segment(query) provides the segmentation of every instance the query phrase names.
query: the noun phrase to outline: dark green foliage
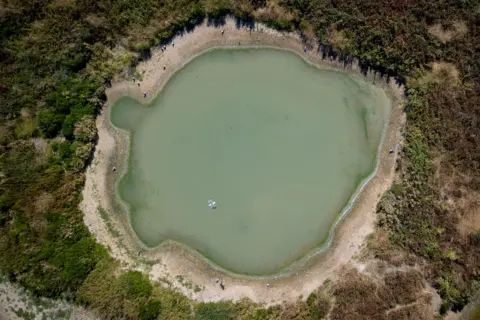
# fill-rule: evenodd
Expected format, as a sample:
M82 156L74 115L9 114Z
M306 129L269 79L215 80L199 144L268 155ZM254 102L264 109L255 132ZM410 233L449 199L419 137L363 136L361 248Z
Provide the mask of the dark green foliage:
M38 119L39 123L39 127L41 131L46 138L51 138L56 136L60 130L65 117L63 114L56 114L54 110L43 110L39 112Z
M149 301L140 308L140 313L139 315L141 320L156 320L161 311L161 302L156 300L152 300L150 301Z
M5 177L1 185L2 190L0 201L2 208L3 224L4 228L0 229L0 247L3 257L0 261L0 266L4 272L14 280L18 277L25 286L40 295L53 297L75 292L100 259L106 256L106 252L97 245L82 222L81 215L78 208L78 198L69 194L62 194L61 185L73 187L67 190L78 192L81 182L64 177L64 169L54 163L68 161L72 154L71 142L62 142L55 145L58 160L49 165L37 161L39 155L32 144L27 142L19 142L9 145L1 159L2 171ZM34 207L35 200L43 193L50 193L52 198L52 206L44 208L45 212L37 212L43 208Z
M234 319L235 315L233 307L231 303L227 302L219 302L217 303L200 303L196 305L195 312L196 314L195 319L202 320L223 320Z
M74 124L86 115L94 115L99 105L98 94L96 93L101 84L93 78L87 78L79 77L77 78L71 78L58 84L59 85L46 95L46 103L54 112L58 116L63 114L62 133L67 139L72 139L73 137ZM59 129L58 124L53 128L57 130L53 132L52 128L48 128L50 134L57 134Z
M147 276L138 271L130 271L125 273L119 278L120 284L125 290L126 298L130 300L147 298L151 294L152 290L152 286Z
M472 246L479 247L480 247L480 232L473 232L469 234L469 240Z
M96 310L101 317L107 319L155 319L158 317L161 319L189 319L191 314L191 302L183 295L170 289L160 287L157 283L152 284L146 276L136 271L123 272L119 270L119 264L111 259L103 259L97 266L88 276L77 292L77 302L88 306Z
M30 164L35 161L36 154L32 144L20 141L9 145L1 156L0 168L4 176L2 183L0 185L0 207L4 216L8 217L11 215L6 212L15 204L18 199L18 193L33 179L38 178L35 167Z

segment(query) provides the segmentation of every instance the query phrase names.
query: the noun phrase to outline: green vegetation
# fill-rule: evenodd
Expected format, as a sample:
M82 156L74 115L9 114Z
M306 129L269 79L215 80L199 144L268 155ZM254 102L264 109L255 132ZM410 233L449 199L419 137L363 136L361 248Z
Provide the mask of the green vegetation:
M227 302L221 302L219 303L199 303L196 307L196 315L195 319L202 320L221 320L234 319L234 309L231 303Z
M378 208L381 214L379 224L389 229L391 245L400 247L426 261L429 279L444 300L440 312L444 313L451 309L458 311L464 307L472 295L480 288L478 275L475 271L480 263L480 253L475 248L475 236L478 232L462 232L458 226L462 218L470 214L472 202L463 192L478 192L480 178L478 170L474 169L479 160L477 152L469 149L479 143L472 139L480 129L469 122L480 117L480 108L471 104L480 97L468 87L449 88L444 84L408 87L410 99L407 108L408 121L400 168L402 180L402 188L395 185L383 198ZM468 110L470 120L461 119L462 110ZM462 205L456 203L463 198L467 203ZM446 204L448 199L456 200L454 204ZM435 165L434 160L440 158L441 163ZM451 186L444 184L448 180ZM438 175L434 170L441 170Z
M116 318L145 319L160 315L167 319L171 318L173 314L182 317L188 318L191 311L190 303L186 297L167 289L164 289L157 285L152 284L146 276L137 271L125 271L121 273L118 271L119 264L111 260L105 260L92 272L91 272L78 292L77 295L78 302L89 306L95 309L99 314L108 319Z
M401 250L408 261L421 262L427 278L443 298L442 313L450 309L460 310L479 286L480 262L479 231L458 227L471 214L480 191L480 31L478 24L480 13L477 1L459 1L421 0L414 3L364 0L339 1L317 0L210 0L72 1L48 0L44 1L3 1L0 11L0 196L0 268L11 281L16 281L39 296L70 299L94 308L105 318L150 319L318 319L330 312L331 319L367 318L375 314L385 318L386 302L379 298L379 289L361 277L351 274L349 286L340 284L332 289L333 300L323 294L310 296L306 302L265 309L248 302L194 304L182 295L153 283L136 271L124 271L91 236L84 224L78 206L84 179L83 171L90 158L96 136L94 119L105 98L104 90L113 76L123 70L131 70L139 60L148 58L150 46L166 42L179 31L192 28L205 18L219 22L228 13L247 21L258 20L278 29L289 30L299 29L320 39L323 56L339 57L349 63L351 55L358 57L365 71L368 67L395 77L401 82L407 79L408 104L406 108L408 119L399 170L401 180L384 197L378 209L381 216L378 227L389 232L389 241L376 256L393 264L391 252ZM458 72L458 80L418 81L435 60L451 63ZM467 30L447 41L428 32L435 25L445 32L460 24ZM388 319L401 319L408 314L422 314L414 305L388 313Z

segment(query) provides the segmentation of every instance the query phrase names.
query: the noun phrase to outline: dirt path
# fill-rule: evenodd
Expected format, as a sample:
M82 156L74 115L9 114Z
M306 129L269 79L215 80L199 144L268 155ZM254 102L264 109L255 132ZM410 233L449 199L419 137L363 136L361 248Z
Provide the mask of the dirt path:
M125 263L126 267L139 269L149 273L152 279L166 280L191 298L203 301L215 301L225 299L237 300L245 297L268 305L295 300L301 295L305 297L329 278L334 278L337 270L352 259L359 250L368 234L373 231L376 205L381 195L392 183L396 155L387 152L400 141L400 130L404 122L402 103L403 88L377 79L377 85L383 86L392 99L393 107L389 125L381 152L379 166L376 174L358 197L352 210L336 230L331 248L324 254L309 259L309 267L292 275L276 279L250 279L228 275L212 267L197 255L174 244L165 244L153 250L146 250L140 246L129 225L128 219L117 205L110 200L114 195L115 178L122 175L129 143L127 135L110 127L108 117L108 107L104 109L97 121L99 136L92 165L88 169L81 207L85 214L84 221L98 241L108 247L112 255ZM139 86L130 79L116 81L107 91L109 105L121 95L129 95L145 102L150 101L176 71L197 55L212 47L225 46L268 46L293 51L314 64L335 68L344 68L340 63L323 61L316 49L309 46L306 54L303 50L305 45L297 35L279 33L258 24L255 29L237 28L233 20L228 20L224 26L217 28L201 25L192 32L176 37L174 46L168 45L166 52L155 49L150 60L140 64L136 69L143 75ZM345 70L353 74L360 74L354 65ZM375 74L366 75L366 80L375 81ZM223 291L215 279L220 279L225 286ZM143 98L143 92L147 92L147 98ZM118 169L112 173L113 165Z

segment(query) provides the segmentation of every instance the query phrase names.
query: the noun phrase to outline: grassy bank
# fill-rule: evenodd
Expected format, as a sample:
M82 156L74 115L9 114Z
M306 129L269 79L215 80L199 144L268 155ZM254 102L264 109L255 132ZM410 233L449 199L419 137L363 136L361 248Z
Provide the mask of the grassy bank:
M378 319L389 318L387 312L393 303L372 309L379 304L378 293L369 289L369 281L353 273L349 276L356 289L352 293L343 282L313 294L306 302L265 309L245 301L237 303L194 303L174 291L152 283L136 271L124 271L92 237L84 225L78 206L84 181L84 169L90 160L96 137L94 119L105 98L104 91L113 76L120 73L133 74L135 63L149 57L149 48L168 41L176 32L191 28L205 18L219 22L228 13L247 21L257 20L282 30L301 30L305 35L319 37L324 55L348 60L352 55L358 57L365 68L372 68L407 81L408 104L406 110L408 119L401 159L398 164L399 180L384 197L379 207L379 229L388 232L388 240L373 248L377 258L394 265L393 253L401 252L403 263L420 265L422 276L437 289L443 300L441 311L460 310L478 288L480 271L479 230L464 222L477 212L480 189L480 62L480 11L476 2L417 1L414 5L407 2L290 0L278 1L248 0L160 1L31 1L19 2L3 1L0 11L0 252L0 269L11 280L21 284L39 296L68 299L95 308L104 318L161 319L319 319L330 311L332 317L347 319L349 315L340 312L346 301L361 301L370 297L370 309L361 311L346 308L342 309L366 317L376 312ZM438 61L454 67L435 73L433 61Z

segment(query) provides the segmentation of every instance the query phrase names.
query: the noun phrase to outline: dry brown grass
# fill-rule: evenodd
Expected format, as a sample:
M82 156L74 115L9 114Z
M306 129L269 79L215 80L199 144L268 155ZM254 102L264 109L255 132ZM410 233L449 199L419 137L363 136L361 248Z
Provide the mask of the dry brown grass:
M474 232L480 232L480 201L477 200L472 206L463 216L459 223L458 228L461 235L465 237ZM480 195L477 195L477 199L480 199Z
M335 305L329 317L333 320L366 319L367 317L371 319L386 319L385 310L388 306L377 294L377 285L370 277L360 274L355 270L349 270L334 286Z
M46 139L38 137L34 137L36 138L31 138L30 140L34 145L40 156L44 155L46 151L47 145L48 147L48 142Z
M100 27L105 25L107 21L107 19L103 16L95 14L89 14L85 19L86 22L95 27Z
M54 198L51 194L47 193L44 193L35 199L34 204L35 212L38 213L42 213L48 210L53 203L54 202Z
M345 32L346 31L340 30L341 31L335 30L333 30L328 33L326 37L328 42L330 42L333 46L334 47L339 49L344 50L348 49L350 41L349 40Z
M378 228L373 234L371 234L368 240L366 254L385 262L390 266L399 267L403 265L413 266L417 263L417 259L413 255L408 255L405 251L391 246L389 239L389 234L387 230L382 229Z
M446 43L450 41L460 37L464 35L468 32L468 28L464 21L457 21L455 23L454 21L452 28L449 30L444 30L442 26L440 24L436 24L430 27L429 29L429 33L438 38L442 43Z
M262 8L257 9L253 14L256 19L262 21L283 21L290 22L296 19L296 17L294 13L287 10L280 5L278 0L268 0L266 6Z
M432 65L432 71L434 78L438 81L446 82L447 83L451 86L453 86L457 84L459 80L459 72L455 66L455 65L451 63L441 62L434 62Z
M411 268L405 271L398 270L387 272L383 278L377 275L373 277L360 273L355 269L348 270L343 274L338 282L334 284L333 291L335 303L329 318L333 320L364 319L431 319L433 313L430 306L431 302L430 295L425 292L425 282L421 273Z
M296 303L290 303L285 305L282 310L280 314L280 319L299 320L307 319L309 315L308 307L304 301L299 301Z
M387 320L433 320L434 318L430 311L428 307L424 305L415 304L407 306L396 308L390 311L387 316Z
M398 304L403 305L412 303L416 301L420 296L425 288L424 280L421 274L417 270L411 269L407 271L397 271L386 274L384 278L385 286L384 292L392 296L390 299Z
M480 193L470 189L468 186L472 183L472 176L464 172L460 171L443 155L438 155L434 160L436 170L434 183L438 186L442 200L444 200L444 204L457 213L458 219L457 229L460 235L466 239L471 233L480 231Z
M430 70L425 70L421 71L421 74L414 77L410 79L410 83L415 84L422 85L430 83L440 83L444 84L448 87L454 89L460 82L460 75L458 70L454 64L441 61L437 61L430 64Z
M32 112L27 108L21 108L20 113L22 118L30 118L32 114Z
M302 20L300 24L300 28L303 34L307 37L312 39L316 37L315 31L313 26L305 20Z

